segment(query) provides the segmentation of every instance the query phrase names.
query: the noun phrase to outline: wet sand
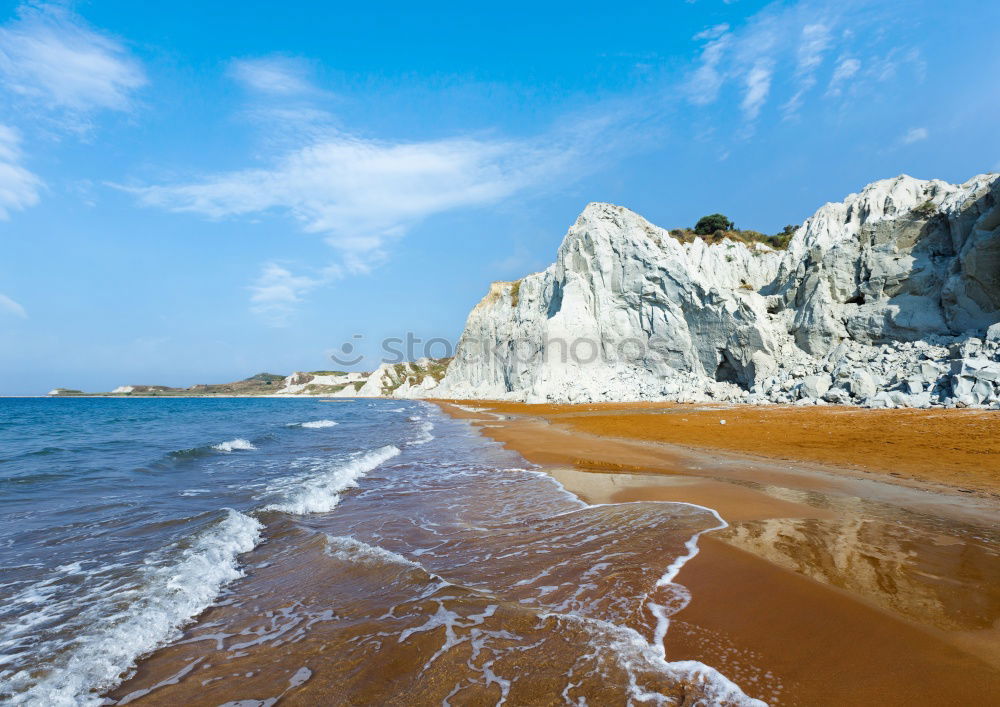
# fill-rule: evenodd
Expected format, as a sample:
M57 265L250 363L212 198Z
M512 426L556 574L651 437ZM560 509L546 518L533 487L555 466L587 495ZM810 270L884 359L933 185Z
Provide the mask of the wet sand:
M666 641L668 660L697 659L722 671L750 695L777 704L983 704L1000 691L1000 532L1000 415L975 411L878 411L837 408L762 408L658 404L532 405L470 401L459 404L439 403L450 414L472 420L483 433L511 447L555 476L571 491L591 503L654 500L682 501L715 508L731 527L702 536L699 553L676 578L692 593L691 603L672 618Z
M274 705L443 705L676 704L747 705L742 692L713 668L692 661L666 662L663 637L671 619L689 600L687 589L673 582L703 533L726 527L708 508L654 502L589 505L554 481L553 474L580 473L568 468L547 473L528 468L522 458L436 410L427 410L429 425L396 455L340 487L338 501L312 512L305 504L258 509L253 515L261 525L262 542L238 559L244 575L228 584L211 606L185 625L168 644L144 657L126 679L103 695L115 704L263 706ZM331 486L349 464L320 459L324 474L306 477L313 494ZM625 476L590 475L591 496L603 492L596 483L625 481ZM780 694L781 684L762 673L769 697Z
M608 437L664 443L766 457L771 459L824 464L859 473L885 473L899 480L914 479L1000 497L1000 412L962 409L943 410L874 410L846 407L749 406L659 403L612 403L577 405L530 405L518 403L490 403L493 412L538 416L581 432ZM484 407L481 401L468 401L465 407Z

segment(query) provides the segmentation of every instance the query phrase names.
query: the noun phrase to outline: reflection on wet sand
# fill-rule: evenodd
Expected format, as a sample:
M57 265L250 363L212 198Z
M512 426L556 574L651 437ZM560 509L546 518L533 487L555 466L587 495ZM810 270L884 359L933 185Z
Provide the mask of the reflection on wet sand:
M178 640L141 663L136 675L108 696L123 704L146 699L172 703L268 705L279 699L292 704L581 704L670 703L749 704L740 691L712 668L692 661L668 662L662 643L671 618L691 597L673 578L696 550L697 536L723 526L715 512L694 505L650 502L588 506L540 472L457 463L446 468L398 464L375 471L331 513L292 517L277 512L263 515L268 540L244 558L250 573L230 587L227 599L207 611ZM780 694L781 683L773 679L766 688L769 699Z
M1000 529L990 524L917 512L901 506L818 489L800 489L722 477L709 480L683 476L589 472L559 466L550 472L564 484L592 502L617 502L643 500L711 499L731 526L712 537L799 574L846 591L914 623L951 631L991 630L1000 616Z
M686 501L714 506L731 526L703 538L701 553L682 574L694 600L674 618L666 646L672 658L695 657L717 667L750 693L775 703L866 703L877 693L879 704L956 703L980 694L984 686L1000 686L1000 548L995 512L990 502L891 486L871 480L840 479L783 464L778 471L757 460L717 459L671 450L670 465L695 473L612 473L559 466L548 470L567 487L593 503L651 500ZM781 697L756 688L778 679L784 687ZM611 447L617 459L628 461L628 448L617 443ZM847 682L833 676L851 674Z
M881 518L884 508L866 509L864 500L856 499L857 513L845 508L843 516L837 519L781 518L740 522L724 532L722 540L803 575L850 592L910 620L949 630L989 629L1000 614L1000 554L996 530L957 525L950 527L938 521L900 511L895 519Z

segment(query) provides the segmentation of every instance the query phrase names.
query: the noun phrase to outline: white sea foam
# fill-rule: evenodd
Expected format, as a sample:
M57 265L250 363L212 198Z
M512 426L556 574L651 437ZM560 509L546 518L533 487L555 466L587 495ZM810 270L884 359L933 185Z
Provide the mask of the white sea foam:
M343 561L365 564L395 564L424 569L421 565L401 555L378 546L365 543L349 536L333 536L327 535L328 546L324 551L330 556Z
M684 504L710 512L718 522L716 526L704 529L692 535L685 543L686 553L676 558L667 568L657 582L656 587L662 587L672 584L684 565L698 554L699 550L698 543L700 536L706 532L724 529L730 526L714 509L696 504L687 503ZM653 602L648 602L647 607L657 620L657 625L654 631L653 644L665 655L664 641L669 625L669 616L677 611L668 612L667 607ZM675 584L675 589L687 592L685 588ZM691 599L688 592L685 604Z
M436 438L430 433L434 428L434 424L429 421L421 421L419 424L419 433L414 439L409 442L410 445L423 445Z
M717 670L700 662L691 660L675 661L666 661L661 651L634 629L607 621L570 614L549 613L541 615L578 624L593 635L595 652L608 650L629 675L629 703L673 704L673 700L667 701L662 694L644 689L636 678L649 671L665 674L699 691L699 695L689 695L694 705L739 705L745 707L767 707L766 703L748 696L734 683Z
M271 485L268 490L285 497L280 501L269 505L264 509L296 514L329 512L340 502L340 492L357 485L357 480L386 461L400 454L400 449L392 445L386 446L358 455L347 461L338 463L330 468L329 463L319 469L319 473L296 476Z
M241 438L234 439L214 445L212 448L218 451L228 453L239 450L244 451L255 450L256 448L249 440Z
M332 427L338 424L336 421L324 419L323 420L319 420L288 424L289 427L299 427L309 429L319 429Z
M260 540L261 523L232 509L221 522L197 535L175 558L167 559L178 548L172 547L148 558L139 583L122 588L110 586L109 582L97 582L91 591L99 594L82 600L78 596L57 601L54 596L52 579L37 583L36 592L50 597L36 613L3 628L2 641L14 640L36 623L66 614L76 605L87 606L73 621L83 627L68 651L58 653L55 646L39 655L58 655L50 665L36 665L8 676L0 684L0 691L14 694L11 704L57 706L104 704L100 693L117 684L120 675L131 667L138 657L179 636L179 627L209 606L226 583L242 576L237 560L238 555L253 549Z

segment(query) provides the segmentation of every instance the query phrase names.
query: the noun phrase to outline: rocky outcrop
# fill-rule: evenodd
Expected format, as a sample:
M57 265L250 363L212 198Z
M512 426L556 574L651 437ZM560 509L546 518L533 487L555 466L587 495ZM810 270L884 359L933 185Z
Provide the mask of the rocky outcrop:
M383 364L368 376L365 385L358 390L357 395L363 397L382 397L415 398L429 397L442 379L451 359L438 359L422 358L412 362L389 364Z
M327 397L350 397L356 395L358 390L364 385L369 374L358 372L295 372L284 379L284 386L275 393L279 395L321 395Z
M470 313L453 362L434 395L438 397L574 401L663 399L862 404L870 406L997 405L1000 369L1000 176L988 173L960 185L902 177L876 182L841 202L824 205L796 231L786 250L734 241L684 243L625 208L603 203L589 204L565 237L553 266L515 282L494 283L486 297Z

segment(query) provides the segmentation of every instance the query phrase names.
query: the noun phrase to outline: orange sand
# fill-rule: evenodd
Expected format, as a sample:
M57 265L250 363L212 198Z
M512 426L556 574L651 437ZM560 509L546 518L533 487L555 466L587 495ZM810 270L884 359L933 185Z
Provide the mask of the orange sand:
M988 694L1000 694L1000 564L996 529L1000 506L1000 414L965 410L930 411L652 404L543 405L466 401L459 404L439 403L448 414L472 420L484 433L539 464L577 495L593 503L656 500L688 502L715 508L731 527L702 536L699 555L686 564L677 580L691 590L691 603L672 618L666 645L669 660L698 659L734 679L747 693L773 704L842 705L981 704Z
M566 428L594 435L722 450L777 459L813 462L861 471L886 473L898 478L912 478L1000 496L1000 412L972 410L875 410L840 407L745 406L713 406L664 403L616 403L577 405L537 405L468 401L467 406L488 407L492 412L537 417Z

